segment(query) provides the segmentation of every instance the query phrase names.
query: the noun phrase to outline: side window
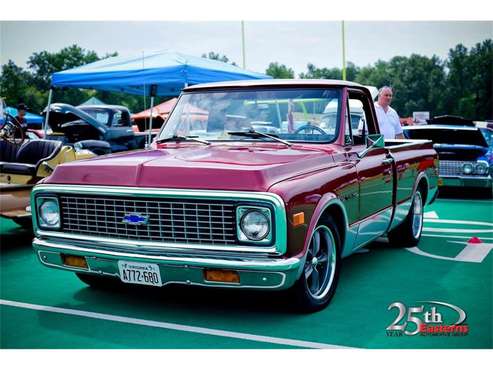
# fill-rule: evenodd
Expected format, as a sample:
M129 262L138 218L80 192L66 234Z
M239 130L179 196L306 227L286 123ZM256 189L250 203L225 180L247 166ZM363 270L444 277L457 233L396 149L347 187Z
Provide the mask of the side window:
M122 113L120 112L115 112L113 116L112 122L111 126L116 127L124 126L122 124Z
M365 142L365 138L368 134L368 124L367 126L368 119L367 115L368 107L365 107L365 102L367 105L367 100L364 95L356 94L351 94L349 101L349 113L354 144L357 145L363 145Z
M351 115L348 102L346 104L345 124L345 144L350 146L353 142L352 131L352 124L350 120Z

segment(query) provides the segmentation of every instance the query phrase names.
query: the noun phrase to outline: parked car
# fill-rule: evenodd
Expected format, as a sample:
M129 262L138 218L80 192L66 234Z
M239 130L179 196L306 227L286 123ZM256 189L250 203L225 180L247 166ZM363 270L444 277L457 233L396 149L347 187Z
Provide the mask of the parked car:
M131 127L132 125L131 114L128 108L124 106L118 105L81 105L76 107L94 118L101 123L108 127Z
M336 289L341 268L341 260L381 236L388 235L391 246L407 247L418 243L422 232L424 207L433 201L437 192L437 154L428 140L384 140L378 131L373 103L369 91L359 84L341 81L317 80L259 80L198 85L184 89L177 104L153 145L154 149L107 156L59 166L52 175L34 189L32 200L36 237L32 243L42 265L74 272L86 284L100 287L114 281L155 286L178 284L269 290L288 290L299 307L307 311L320 310L328 304ZM347 116L348 99L360 100L368 127L364 137L353 132ZM265 116L262 104L293 99L307 110ZM189 106L207 110L206 127L192 128L186 118ZM269 135L241 125L262 121L277 129L277 135ZM324 109L335 104L337 108L335 119L323 123ZM293 122L285 128L282 121L296 121L297 116L307 123L295 129Z
M70 146L63 146L60 141L43 140L29 130L25 132L19 122L12 116L5 114L0 125L0 217L8 218L24 227L31 227L30 194L34 185L43 178L50 175L57 165L64 162L93 157L95 153L85 150L77 150Z
M434 147L439 155L440 185L447 187L470 187L483 189L491 196L492 192L493 152L491 145L487 140L487 133L481 131L490 129L476 127L472 121L457 116L441 116L433 119L426 125L404 127L404 134L406 138L415 139L428 139L433 141Z
M133 132L132 147L136 149L143 149L145 146L147 136L145 132L140 132L136 127L134 120L132 119L132 115L127 107L119 105L81 105L76 107L88 114L109 128L119 128L123 127L127 128L131 128ZM157 128L156 134L160 131ZM154 138L155 134L152 135Z
M71 145L77 144L77 146L83 149L88 149L99 155L123 151L131 150L139 148L139 142L135 134L130 126L120 125L112 121L110 126L101 122L89 112L89 113L81 109L68 104L58 103L54 103L50 105L50 111L48 121L49 130L46 138L52 140L58 140ZM46 117L47 109L45 109L42 114Z

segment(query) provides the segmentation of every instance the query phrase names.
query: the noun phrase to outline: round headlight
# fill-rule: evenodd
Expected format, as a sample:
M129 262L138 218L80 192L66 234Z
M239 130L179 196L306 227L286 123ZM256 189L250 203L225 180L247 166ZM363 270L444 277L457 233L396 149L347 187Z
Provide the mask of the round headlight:
M485 175L488 171L488 166L484 163L478 163L475 168L475 172L479 175Z
M58 203L54 200L49 199L44 201L39 208L40 218L42 222L45 226L54 227L59 226L60 216Z
M472 173L473 172L473 168L472 164L468 163L464 164L462 169L464 174L468 175Z
M267 216L263 213L257 210L252 210L245 213L241 219L240 224L241 230L248 239L254 241L259 241L265 238L269 234L270 230L269 220Z

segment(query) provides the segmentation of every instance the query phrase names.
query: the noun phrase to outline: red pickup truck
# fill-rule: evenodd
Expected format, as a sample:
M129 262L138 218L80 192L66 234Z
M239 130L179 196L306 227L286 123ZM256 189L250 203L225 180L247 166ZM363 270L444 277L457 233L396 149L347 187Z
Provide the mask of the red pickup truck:
M342 259L379 237L387 235L392 246L405 247L418 243L423 225L423 209L437 194L437 154L428 140L384 140L378 129L373 103L368 90L359 84L326 80L266 80L198 85L186 88L153 144L153 149L111 155L61 165L31 193L35 236L33 245L41 264L74 272L84 282L95 287L121 280L126 283L161 286L174 283L205 286L275 290L290 290L294 301L307 312L326 307L336 290ZM361 122L351 122L351 107L360 106ZM191 119L197 108L206 113L208 119L197 122Z

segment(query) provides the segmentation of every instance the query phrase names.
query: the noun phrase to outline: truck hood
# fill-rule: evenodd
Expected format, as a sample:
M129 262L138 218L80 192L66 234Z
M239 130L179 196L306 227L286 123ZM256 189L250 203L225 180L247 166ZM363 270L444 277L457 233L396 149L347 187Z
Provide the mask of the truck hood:
M66 163L57 167L46 183L90 185L125 186L154 187L195 189L261 191L266 191L274 184L285 179L332 166L334 165L334 150L329 147L321 148L299 145L295 145L288 149L283 145L270 144L230 145L212 145L207 147L184 143L163 149L147 150L98 157L88 160Z
M87 113L78 108L73 106L69 104L59 103L52 103L50 106L50 112L48 126L55 132L63 132L62 124L63 125L70 122L77 121L81 121L85 122L99 130L103 134L105 134L107 130L106 126ZM42 113L43 117L46 117L47 112L49 108L45 108Z

